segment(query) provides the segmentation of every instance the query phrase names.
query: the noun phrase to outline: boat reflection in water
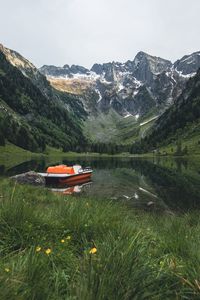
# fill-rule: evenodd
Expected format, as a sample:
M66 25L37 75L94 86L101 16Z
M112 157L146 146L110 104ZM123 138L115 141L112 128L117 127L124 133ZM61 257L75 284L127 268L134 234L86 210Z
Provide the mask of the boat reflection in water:
M59 193L64 195L68 195L77 194L82 192L91 186L92 182L90 179L86 178L87 179L84 179L67 184L63 183L59 183L59 184L52 186L46 186L53 192Z
M45 173L37 173L44 178L45 178L46 186L49 186L53 192L56 192L61 193L65 195L70 195L74 193L80 193L84 187L90 183L91 183L91 178L93 170L89 167L82 168L82 166L78 165L69 166L65 165L58 165L54 166L49 166L46 171Z

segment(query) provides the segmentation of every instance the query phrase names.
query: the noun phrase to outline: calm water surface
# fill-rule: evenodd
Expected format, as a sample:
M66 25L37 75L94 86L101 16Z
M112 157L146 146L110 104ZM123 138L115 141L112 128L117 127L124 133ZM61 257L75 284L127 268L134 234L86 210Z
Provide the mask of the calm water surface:
M66 194L70 194L94 196L101 198L103 197L115 200L122 200L134 206L141 207L148 209L174 211L186 211L200 208L200 162L178 159L167 158L151 159L109 158L65 158L52 161L43 158L26 162L8 169L5 165L0 165L0 173L1 177L6 177L32 170L41 172L45 171L46 167L50 165L62 163L70 165L79 163L84 167L89 166L94 170L92 181L78 186L60 186L54 187L56 190Z

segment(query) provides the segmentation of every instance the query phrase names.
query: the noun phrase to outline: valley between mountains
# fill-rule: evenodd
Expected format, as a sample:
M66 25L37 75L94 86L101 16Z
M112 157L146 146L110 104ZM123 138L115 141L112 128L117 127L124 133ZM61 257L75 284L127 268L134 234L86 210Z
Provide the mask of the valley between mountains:
M66 64L62 67L44 65L38 69L25 58L15 51L0 45L0 144L4 145L8 142L33 152L44 152L47 147L59 148L66 151L108 153L113 154L124 152L129 152L133 154L144 153L153 151L174 154L199 153L198 147L200 143L199 134L200 100L200 51L185 56L173 63L168 60L147 54L141 51L133 59L124 63L118 62L112 62L100 64L96 63L89 69L76 65L70 66Z
M186 56L173 63L167 60L139 52L133 60L123 63L96 64L89 70L83 67L63 65L65 67L44 66L39 69L18 53L0 45L0 206L1 238L0 291L1 299L62 299L199 299L199 228L200 137L200 51ZM37 172L44 172L48 167L61 164L71 166L78 164L84 167L91 165L92 179L88 178L51 186L43 185L39 187L18 183L15 178L38 176ZM32 170L36 173L23 173Z

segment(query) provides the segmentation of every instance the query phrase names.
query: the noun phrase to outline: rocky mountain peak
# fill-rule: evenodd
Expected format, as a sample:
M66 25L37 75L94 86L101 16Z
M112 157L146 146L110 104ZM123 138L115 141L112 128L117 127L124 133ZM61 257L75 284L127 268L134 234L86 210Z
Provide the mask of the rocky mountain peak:
M97 73L95 74L101 75L103 72L103 65L96 63L92 66L91 71Z
M36 67L29 61L22 56L22 55L15 51L5 47L1 44L0 45L0 51L2 51L6 57L7 60L14 66L18 68L25 74L27 69L31 69L36 71Z
M39 71L30 61L17 52L13 50L9 49L5 47L1 44L0 46L0 50L5 56L7 61L20 70L24 76L28 77L33 83L35 85L42 91L44 95L47 95L47 92L46 87L47 81L45 77Z
M149 56L151 56L145 52L141 51L140 51L136 54L135 59L141 60Z
M177 60L174 64L174 69L182 75L185 76L190 75L192 74L193 76L195 72L196 74L197 68L200 68L200 51L192 53L193 54L183 56L180 60Z
M63 67L59 67L50 65L50 66L45 65L40 68L40 72L45 75L47 76L54 77L68 77L70 78L77 74L82 75L87 75L91 72L89 70L84 67L76 65L72 65L71 67L67 64L66 63Z
M70 69L71 73L77 74L77 73L81 74L85 74L89 73L89 70L82 66L74 65L72 65Z
M192 55L187 55L173 64L171 61L140 51L131 62L131 59L124 63L114 61L100 64L95 63L90 70L81 66L73 65L70 67L66 64L63 68L50 66L43 66L40 70L43 74L50 78L51 83L57 88L65 86L65 91L76 91L80 96L80 90L87 94L92 96L96 95L96 105L100 110L104 111L105 107L109 108L113 108L120 114L124 115L123 111L133 115L143 115L146 111L154 108L162 109L172 104L182 91L188 78L192 76L197 71L200 66L200 52L193 53ZM85 87L80 89L80 86ZM70 90L70 84L72 88Z
M133 64L136 70L137 69L142 69L143 72L144 70L144 68L149 70L150 71L154 74L158 74L161 73L171 67L172 65L171 61L159 57L153 56L152 56L142 51L140 51L135 57Z
M106 81L111 82L113 82L115 79L115 72L120 70L121 64L122 63L117 63L113 61L113 62L106 63L100 64L94 64L91 69L92 72L96 73L96 74L104 77Z
M63 67L63 68L68 69L71 67L67 64L66 63Z

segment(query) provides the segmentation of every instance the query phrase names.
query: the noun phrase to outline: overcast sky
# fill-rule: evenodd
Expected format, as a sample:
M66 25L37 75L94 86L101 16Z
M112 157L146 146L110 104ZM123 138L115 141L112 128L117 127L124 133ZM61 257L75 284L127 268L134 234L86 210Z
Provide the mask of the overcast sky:
M153 55L159 56L174 61L184 55L200 50L200 0L80 0L0 0L0 42L6 46L19 52L34 63L37 67L47 64L59 65L70 64L77 64L89 67L96 62L100 63L111 61L119 61L124 62L129 59L132 61L136 54L141 50Z

